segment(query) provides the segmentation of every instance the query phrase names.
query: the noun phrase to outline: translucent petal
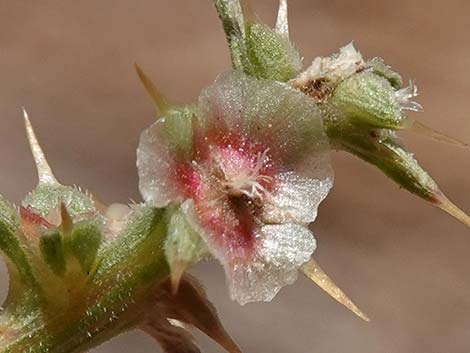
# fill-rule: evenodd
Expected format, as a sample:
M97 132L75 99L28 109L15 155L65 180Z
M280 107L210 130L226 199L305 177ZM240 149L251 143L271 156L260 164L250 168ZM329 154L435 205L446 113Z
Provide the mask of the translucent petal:
M299 87L306 85L309 81L325 78L329 81L336 83L350 76L356 72L358 68L362 67L365 64L363 59L361 53L356 50L352 42L340 49L339 53L333 55L329 57L319 57L315 58L310 66L295 79L294 86Z
M321 158L329 149L328 139L324 130L319 109L309 98L298 91L278 82L254 78L239 72L230 72L220 75L216 82L202 93L199 100L203 126L207 130L228 131L233 132L270 147L271 151L274 155L279 156L288 168L295 166L313 155L317 158Z
M416 86L413 81L410 81L408 86L398 90L395 93L397 100L402 108L402 109L416 111L421 111L423 110L422 106L418 103L410 100L418 95L418 90Z
M139 178L139 189L145 201L150 204L156 207L163 207L172 201L182 201L182 197L176 186L172 176L172 156L167 142L165 136L165 117L158 120L141 134L140 143L137 152L137 163Z
M262 227L257 235L255 251L251 259L236 259L225 264L226 273L232 299L237 300L241 305L255 301L271 301L281 288L294 282L297 277L298 269L310 259L316 247L316 243L312 234L307 228L294 224L283 224L281 225L266 225Z
M299 176L292 172L285 172L280 174L276 178L276 187L266 199L263 209L262 219L266 223L301 223L306 224L312 222L316 219L318 206L326 197L333 184L333 178L328 178L318 179Z

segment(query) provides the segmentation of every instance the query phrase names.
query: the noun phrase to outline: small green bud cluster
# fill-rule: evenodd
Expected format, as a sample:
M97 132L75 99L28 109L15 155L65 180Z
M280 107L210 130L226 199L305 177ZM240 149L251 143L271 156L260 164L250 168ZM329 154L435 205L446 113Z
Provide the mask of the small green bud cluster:
M402 187L422 198L433 203L469 226L469 218L446 198L430 175L422 168L414 157L397 138L396 131L409 129L424 132L434 138L461 145L463 144L428 128L408 116L404 110L421 111L421 106L410 99L417 95L416 86L411 82L407 87L403 87L403 81L400 75L389 67L378 57L366 62L353 45L350 44L340 49L339 53L327 58L316 58L309 67L290 83L311 97L321 109L325 128L333 148L351 153L376 167Z
M402 187L439 207L465 224L470 225L469 217L448 200L440 190L436 183L398 139L395 132L407 129L424 134L434 139L466 147L466 144L423 125L406 114L405 110L418 111L422 110L420 105L411 99L417 95L417 88L412 82L404 88L402 77L379 58L366 61L351 43L340 49L339 53L326 57L317 57L307 69L299 73L301 64L300 57L289 40L286 1L280 0L278 17L275 29L271 29L258 21L248 5L248 0L240 1L214 0L216 7L222 20L231 51L234 68L256 77L285 82L307 95L316 102L322 113L325 130L329 137L332 148L348 152L372 164L392 179Z

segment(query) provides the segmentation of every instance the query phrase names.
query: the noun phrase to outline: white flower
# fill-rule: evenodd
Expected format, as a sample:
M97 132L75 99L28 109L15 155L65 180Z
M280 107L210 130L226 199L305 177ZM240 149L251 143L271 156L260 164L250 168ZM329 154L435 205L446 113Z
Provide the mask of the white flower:
M187 135L185 154L172 150L174 134L168 134L169 117L162 118L143 133L138 151L138 162L141 192L148 203L161 207L171 202L182 202L189 199L194 210L185 212L190 223L195 224L210 251L224 266L231 296L242 304L253 301L270 301L284 285L293 283L300 267L309 260L316 247L315 240L307 225L315 219L318 205L327 195L333 181L328 152L329 147L318 108L309 98L297 91L277 82L256 79L239 72L230 72L219 77L216 82L202 93L195 116L191 120L192 133Z
M417 96L418 94L417 86L410 79L409 85L396 91L395 94L397 100L402 109L416 111L421 111L423 110L422 106L418 103L411 100L413 98Z

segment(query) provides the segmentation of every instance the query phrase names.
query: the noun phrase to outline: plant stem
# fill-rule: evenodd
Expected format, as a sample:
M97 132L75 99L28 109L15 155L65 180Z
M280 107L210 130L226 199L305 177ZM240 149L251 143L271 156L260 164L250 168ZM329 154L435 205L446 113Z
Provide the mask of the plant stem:
M6 308L0 317L0 352L22 353L27 352L80 352L96 346L123 332L135 327L143 321L149 308L153 290L168 276L169 270L162 247L166 236L166 210L147 207L141 207L129 223L128 229L106 247L99 256L100 260L90 277L86 292L81 297L74 300L68 309L60 312L49 310L45 308L30 311L26 317L21 305Z

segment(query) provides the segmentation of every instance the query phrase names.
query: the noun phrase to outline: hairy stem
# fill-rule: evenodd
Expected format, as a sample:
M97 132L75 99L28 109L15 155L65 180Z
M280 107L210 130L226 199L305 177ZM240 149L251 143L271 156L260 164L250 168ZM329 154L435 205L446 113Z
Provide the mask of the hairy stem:
M70 307L62 311L52 310L48 307L42 306L33 308L30 304L7 306L0 317L0 352L80 352L96 346L125 331L135 327L145 320L147 311L151 303L153 289L161 283L169 274L169 269L164 255L163 244L166 234L166 210L144 207L136 211L126 230L101 251L100 260L89 279L86 292L83 292L81 297L74 298ZM23 315L29 306L29 315Z

